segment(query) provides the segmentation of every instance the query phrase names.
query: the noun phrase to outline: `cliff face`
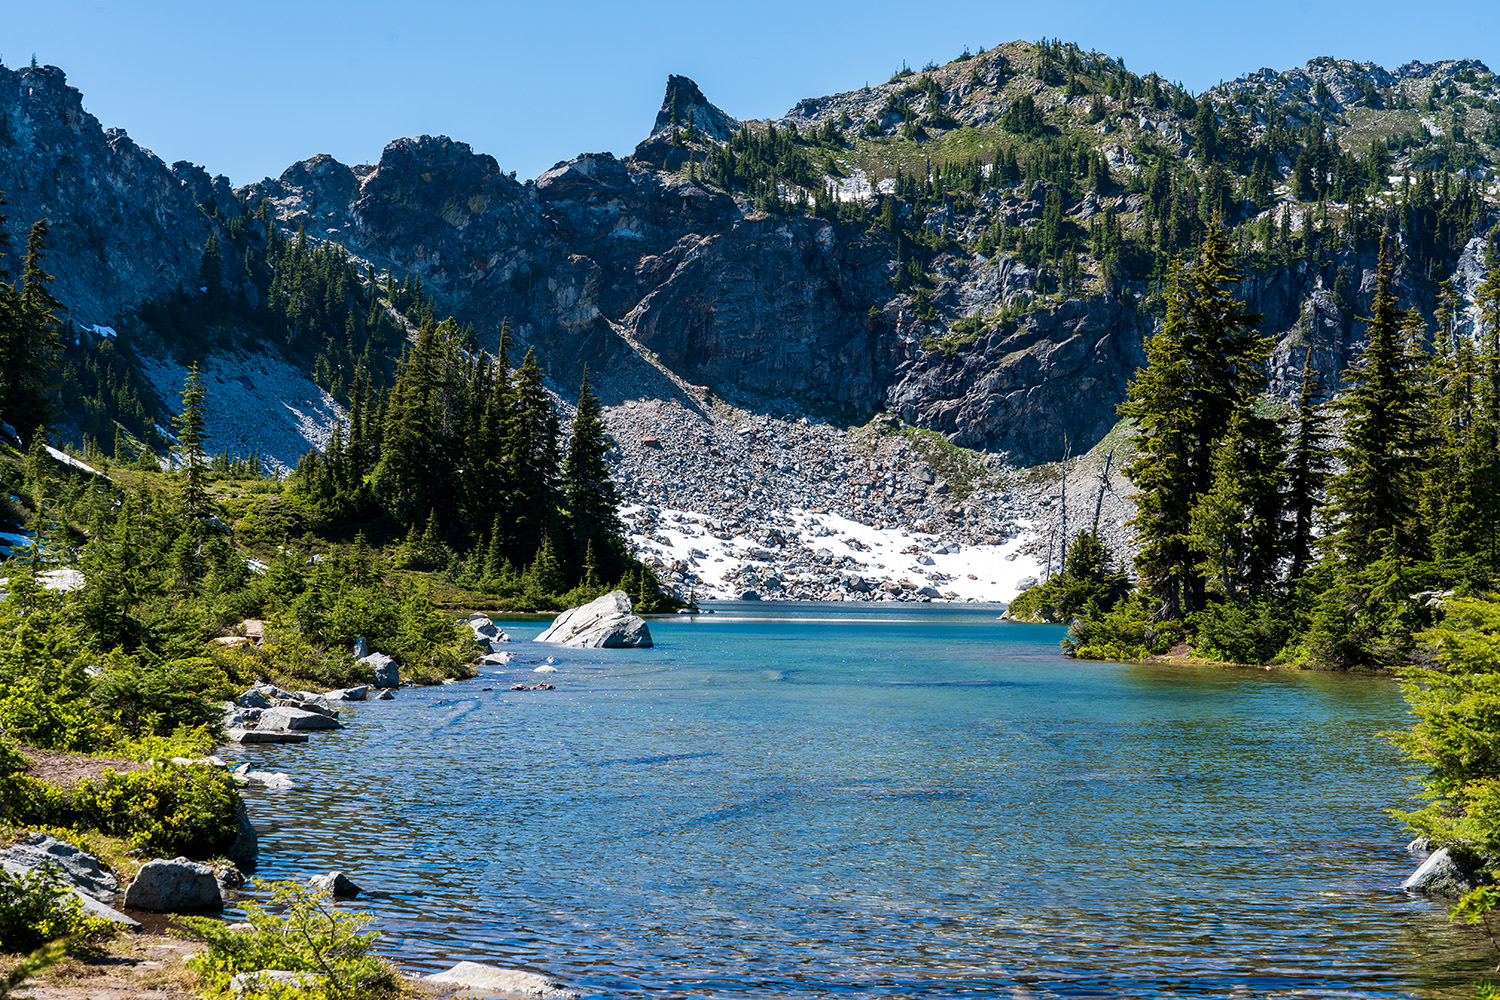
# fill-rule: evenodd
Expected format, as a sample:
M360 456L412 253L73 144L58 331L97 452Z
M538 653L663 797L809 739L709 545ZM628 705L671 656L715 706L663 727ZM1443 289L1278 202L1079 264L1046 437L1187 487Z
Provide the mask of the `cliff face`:
M481 345L493 348L503 321L566 382L583 365L630 371L643 353L684 382L766 409L786 404L861 418L885 409L965 445L1030 463L1060 456L1065 436L1077 454L1108 432L1154 323L1129 294L1039 298L1047 283L1011 253L973 252L990 224L1018 229L1038 225L1050 188L1040 182L1022 196L984 192L968 215L943 207L921 221L945 246L926 263L926 289L896 292L899 252L885 228L796 212L769 215L743 196L702 183L703 164L742 128L685 78L672 77L653 134L629 157L583 154L523 183L462 142L431 135L392 141L375 165L349 166L319 155L237 192L190 163L168 166L120 132L102 130L56 68L0 70L0 185L8 194L13 235L40 216L53 221L49 269L58 276L56 291L80 324L105 323L151 296L194 280L205 241L231 218L264 207L284 228L339 243L377 269L418 275L440 308L475 326ZM1342 252L1317 271L1301 264L1252 275L1241 290L1277 341L1271 379L1275 392L1295 394L1307 341L1320 371L1334 380L1354 357L1373 279L1373 259ZM845 136L888 134L920 112L931 129L982 128L1001 116L1001 90L1030 72L1017 51L942 68L922 88L893 84L799 103L777 126ZM1269 81L1287 93L1365 107L1402 80L1463 79L1469 63L1397 73L1329 61ZM1105 200L1090 192L1067 208L1069 223L1084 233L1104 211L1139 212L1142 197L1122 192ZM1160 109L1123 124L1188 149L1187 123ZM1454 286L1470 297L1483 274L1482 242L1476 238L1460 262ZM1143 169L1125 145L1099 147L1121 182ZM1404 281L1407 301L1431 314L1431 284ZM859 193L859 171L846 171L836 186L849 198ZM1268 83L1258 74L1223 89L1226 97ZM1032 81L1026 90L1044 104L1059 93ZM1344 290L1336 300L1333 276L1343 270Z
M241 210L226 180L183 161L169 167L118 129L106 129L83 109L80 92L66 84L64 73L55 67L0 69L0 191L4 191L12 254L23 256L27 229L40 218L49 220L47 270L57 278L54 293L82 325L110 324L122 310L195 278L209 233L223 232L217 215L228 218Z

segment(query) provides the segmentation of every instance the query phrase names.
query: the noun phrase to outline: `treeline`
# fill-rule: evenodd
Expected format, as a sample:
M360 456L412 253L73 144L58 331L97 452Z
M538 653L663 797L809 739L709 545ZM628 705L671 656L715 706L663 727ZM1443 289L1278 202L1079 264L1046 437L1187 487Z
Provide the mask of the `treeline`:
M1344 377L1345 392L1330 403L1308 359L1296 411L1278 416L1264 397L1270 341L1232 291L1241 277L1227 233L1210 225L1196 261L1172 271L1163 328L1148 342L1148 365L1137 373L1119 413L1131 421L1137 456L1124 472L1137 487L1137 589L1113 608L1096 607L1073 627L1066 646L1082 657L1129 658L1161 653L1186 639L1201 656L1238 662L1306 662L1338 668L1392 667L1410 660L1416 631L1430 624L1444 594L1491 594L1500 575L1500 278L1500 227L1489 238L1489 275L1479 293L1482 335L1473 341L1458 329L1459 301L1445 283L1432 329L1416 308L1401 309L1394 288L1396 250L1382 244L1363 356ZM1330 422L1337 416L1343 443L1330 449Z
M604 431L599 404L585 372L571 433L564 448L560 419L534 352L528 351L517 369L510 368L508 333L503 329L495 357L473 349L472 334L451 320L425 324L398 366L392 388L381 392L356 372L347 434L338 426L327 448L309 453L299 462L291 486L295 504L306 502L313 531L349 533L351 524L398 537L397 564L411 569L446 572L454 581L536 610L599 594L606 585L621 583L653 609L659 593L654 575L628 555L607 455L613 445Z
M1245 266L1259 270L1305 262L1322 270L1341 253L1371 251L1384 231L1402 234L1407 268L1437 282L1451 267L1485 212L1482 193L1472 178L1472 160L1448 155L1412 156L1413 168L1392 187L1393 159L1429 145L1468 148L1460 126L1441 137L1374 139L1364 149L1344 149L1339 140L1337 107L1325 89L1310 102L1277 103L1264 93L1244 92L1223 103L1195 96L1155 75L1137 76L1117 61L1045 38L1034 49L1033 75L1045 86L1058 89L1069 105L1055 123L1039 97L1019 92L1006 104L998 128L1015 139L992 138L988 153L930 158L921 169L898 166L892 178L869 177L875 189L889 181L893 191L862 201L836 199L831 186L844 174L837 161L860 141L846 115L800 133L796 126L743 131L729 142L688 158L688 172L727 190L743 192L765 211L802 213L868 225L873 215L890 231L884 201L895 197L895 216L909 238L899 241L897 290L913 289L937 252L1009 253L1039 272L1038 290L1078 295L1095 275L1103 292L1145 294L1148 311L1160 316L1165 305L1158 294L1174 256L1196 251L1208 227L1216 221L1231 229ZM930 72L901 71L879 114L864 131L884 143L892 120L906 139L926 140L928 127L955 128L951 96ZM1128 148L1136 169L1115 169L1089 137L1067 126L1080 118L1079 98L1088 99L1082 117L1094 125L1148 110L1172 114L1183 125L1180 137L1139 136ZM1028 218L994 202L1017 195L1041 202L1042 210ZM1111 199L1082 225L1069 217L1089 195ZM983 78L976 64L969 86L1010 77L1018 68L1002 61ZM1451 87L1428 98L1462 112L1466 99ZM1399 97L1371 92L1363 97L1374 107ZM928 228L926 220L940 210L945 224ZM1181 155L1174 138L1189 144Z
M46 220L37 220L30 228L19 273L11 271L14 254L5 225L7 217L0 214L0 417L28 440L36 429L50 425L54 415L51 394L56 358L61 349L61 322L57 314L60 306L47 287L54 279L43 268L48 227ZM5 203L1 192L0 207Z
M277 227L265 203L225 223L226 244L211 235L203 253L195 289L178 288L138 307L140 325L166 342L186 361L199 360L215 347L228 348L254 341L277 347L312 373L315 382L347 406L358 370L373 387L388 387L394 372L394 360L408 335L408 327L436 321L435 307L418 279L411 275L399 281L389 271L381 278L368 266L363 273L342 247L329 242L313 242L303 230L290 240Z

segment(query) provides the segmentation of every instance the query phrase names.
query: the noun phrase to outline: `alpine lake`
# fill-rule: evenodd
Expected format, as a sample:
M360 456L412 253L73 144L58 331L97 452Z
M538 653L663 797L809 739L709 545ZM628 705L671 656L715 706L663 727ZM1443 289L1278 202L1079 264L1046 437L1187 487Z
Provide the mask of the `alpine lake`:
M1061 628L999 622L999 608L980 605L716 604L714 614L651 619L654 650L576 650L530 643L546 620L496 618L515 640L510 667L450 686L401 690L395 701L341 704L346 728L298 746L244 748L254 767L288 772L297 788L245 792L261 841L260 878L297 878L341 868L366 890L351 906L374 913L382 951L410 971L434 972L465 959L546 972L588 997L827 998L1467 997L1496 961L1481 934L1449 923L1446 905L1404 893L1399 884L1417 865L1390 810L1408 805L1416 784L1385 734L1408 724L1404 701L1392 679L1309 672L1076 662L1060 655ZM555 690L511 691L546 680ZM557 673L533 673L553 656Z

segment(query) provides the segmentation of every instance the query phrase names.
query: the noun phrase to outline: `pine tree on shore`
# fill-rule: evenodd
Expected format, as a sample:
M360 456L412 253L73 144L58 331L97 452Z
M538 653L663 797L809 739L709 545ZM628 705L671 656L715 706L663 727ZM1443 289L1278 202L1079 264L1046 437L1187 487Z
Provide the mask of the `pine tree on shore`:
M1306 350L1296 418L1296 437L1287 483L1288 506L1290 517L1286 550L1290 560L1288 579L1295 585L1311 565L1313 557L1314 517L1325 486L1330 465L1327 444L1326 416L1323 409L1321 377L1312 364L1312 348L1310 344Z
M1389 556L1399 561L1416 557L1422 550L1415 521L1425 419L1416 359L1403 342L1402 315L1393 289L1394 257L1389 247L1382 243L1371 316L1367 323L1367 346L1358 364L1346 374L1347 391L1335 406L1345 415L1345 442L1336 453L1344 469L1329 482L1332 553L1349 566L1367 566Z
M590 387L588 372L585 366L571 436L563 466L562 479L564 495L571 522L575 552L586 561L604 556L608 563L607 570L613 570L619 560L613 550L625 530L618 514L619 496L611 477L611 471L606 457L613 444L603 425L599 400Z
M1162 329L1149 339L1147 367L1138 372L1118 412L1133 422L1137 457L1124 471L1138 489L1138 514L1131 522L1141 547L1135 563L1143 585L1154 595L1162 618L1177 619L1204 606L1205 581L1193 541L1192 510L1213 484L1215 453L1237 415L1246 413L1264 388L1269 339L1258 334L1259 315L1248 312L1232 290L1242 278L1233 261L1234 249L1220 225L1210 224L1195 264L1174 263L1167 295L1167 313Z

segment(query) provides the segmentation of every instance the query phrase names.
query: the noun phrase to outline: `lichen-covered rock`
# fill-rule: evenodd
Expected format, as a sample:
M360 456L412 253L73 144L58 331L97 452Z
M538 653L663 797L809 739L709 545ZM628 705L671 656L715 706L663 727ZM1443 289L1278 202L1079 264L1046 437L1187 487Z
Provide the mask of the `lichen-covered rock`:
M630 598L622 591L614 591L586 605L568 610L559 616L535 641L555 643L577 648L650 648L653 644L646 622L634 614Z

